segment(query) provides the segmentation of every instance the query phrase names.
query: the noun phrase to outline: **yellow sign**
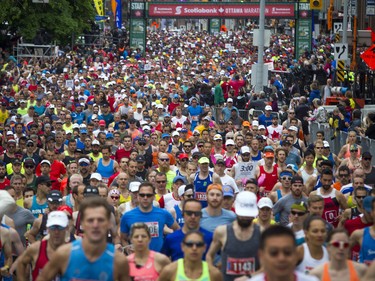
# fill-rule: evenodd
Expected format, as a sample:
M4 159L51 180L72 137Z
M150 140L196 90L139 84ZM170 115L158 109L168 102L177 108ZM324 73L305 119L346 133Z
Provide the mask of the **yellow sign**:
M337 63L337 69L336 73L337 77L337 81L342 82L346 81L345 80L345 73L344 69L345 65L345 61L343 60L338 60Z
M100 16L104 16L104 11L103 0L93 0L94 2L95 7L98 15Z

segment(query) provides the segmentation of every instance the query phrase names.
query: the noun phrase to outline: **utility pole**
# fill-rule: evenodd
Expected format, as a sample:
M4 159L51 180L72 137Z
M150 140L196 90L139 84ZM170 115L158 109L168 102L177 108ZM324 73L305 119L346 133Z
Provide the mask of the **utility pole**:
M342 35L343 33L342 42L344 44L346 44L348 42L347 39L348 21L348 0L344 0L344 4L343 2L344 7L343 24L343 30Z
M265 21L265 0L260 0L260 7L259 22L259 26L258 57L257 74L256 78L255 92L258 93L263 90L263 72L264 62L263 58L264 46L264 41L265 27L264 29Z

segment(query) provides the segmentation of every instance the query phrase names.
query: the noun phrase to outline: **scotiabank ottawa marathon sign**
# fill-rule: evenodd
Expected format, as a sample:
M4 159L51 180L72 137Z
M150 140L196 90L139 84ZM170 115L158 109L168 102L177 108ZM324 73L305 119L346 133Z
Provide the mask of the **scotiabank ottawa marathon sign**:
M214 4L202 4L194 2L194 3L149 3L148 16L151 17L204 17L212 17L219 18L223 17L228 18L238 18L259 17L260 9L259 4L243 3L236 3L226 4L217 2ZM265 13L265 17L281 17L290 18L295 16L295 10L294 3L290 4L266 4Z

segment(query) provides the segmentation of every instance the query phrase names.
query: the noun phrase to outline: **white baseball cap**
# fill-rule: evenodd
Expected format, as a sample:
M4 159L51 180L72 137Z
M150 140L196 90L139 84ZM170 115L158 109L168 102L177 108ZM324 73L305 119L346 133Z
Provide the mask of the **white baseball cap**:
M227 104L229 102L233 102L233 99L232 98L228 98L227 100Z
M97 173L93 173L90 178L90 180L93 179L95 179L99 181L102 181L102 177L101 174Z
M266 197L262 197L258 202L257 207L258 205L259 210L260 209L264 207L268 207L272 209L273 208L273 204L270 198Z
M231 145L235 145L235 144L233 140L234 139L230 139L226 140L225 146L226 144L226 146Z
M295 131L297 132L298 130L299 129L295 126L290 126L288 129L288 130Z
M141 182L135 181L131 182L129 184L129 191L132 192L137 192L139 191L139 187L141 184Z
M222 140L222 136L219 134L215 134L213 139L214 141L217 140Z
M265 108L266 112L267 110L271 110L272 112L272 107L269 105L268 104Z
M248 191L240 191L242 192L238 193L235 202L235 211L238 216L251 217L256 217L259 213L257 205L257 199L256 195L252 192Z
M68 226L69 220L67 214L63 211L53 211L48 214L48 216L46 226L48 228L52 226L59 226L64 227L64 228Z
M241 149L241 154L250 153L250 148L247 146L243 146Z

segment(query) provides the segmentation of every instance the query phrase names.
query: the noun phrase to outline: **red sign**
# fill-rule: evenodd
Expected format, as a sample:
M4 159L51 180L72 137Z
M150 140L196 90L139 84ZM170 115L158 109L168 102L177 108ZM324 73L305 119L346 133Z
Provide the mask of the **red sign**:
M374 44L363 53L362 52L361 57L365 63L366 63L371 70L375 70L375 44Z
M260 7L259 9L259 4L243 3L225 5L220 3L214 4L182 3L184 4L168 3L149 3L149 17L168 17L181 18L179 17L188 18L188 17L203 18L211 17L218 18L235 18L239 17L243 18L254 17L259 17ZM294 18L294 3L292 4L267 4L265 8L265 16L274 18L283 17Z

